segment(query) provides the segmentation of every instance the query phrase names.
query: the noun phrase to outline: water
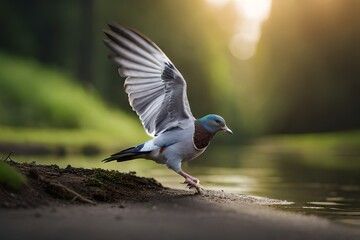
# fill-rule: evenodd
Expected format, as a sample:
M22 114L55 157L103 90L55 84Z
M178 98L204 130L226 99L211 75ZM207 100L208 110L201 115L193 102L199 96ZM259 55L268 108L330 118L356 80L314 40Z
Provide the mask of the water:
M213 148L192 162L183 166L183 170L200 179L203 186L207 189L223 190L229 192L248 194L289 201L295 204L278 207L284 210L316 215L327 218L335 222L355 227L360 227L360 156L348 154L337 156L327 154L305 157L299 153L286 151L264 151L255 147L245 147L241 148ZM123 172L136 171L139 176L153 177L168 187L182 189L186 186L182 184L183 178L165 167L146 160L139 160L120 163L110 163L106 164L99 162L106 155L97 157L71 156L66 158L42 157L16 157L16 161L34 161L43 164L55 163L65 168L69 163L75 167L99 167L109 169L115 169Z

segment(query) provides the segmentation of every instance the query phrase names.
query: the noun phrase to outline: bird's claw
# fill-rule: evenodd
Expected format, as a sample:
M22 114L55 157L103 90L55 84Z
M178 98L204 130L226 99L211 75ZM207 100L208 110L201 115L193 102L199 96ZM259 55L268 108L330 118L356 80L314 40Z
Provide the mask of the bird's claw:
M184 184L187 184L187 187L190 189L195 188L197 191L197 193L202 194L204 189L202 187L200 184L200 180L194 177L193 177L186 173L181 170L181 171L177 172L186 179L185 180Z
M184 183L188 185L186 186L190 189L195 188L199 194L202 194L204 191L203 187L199 184L200 181L199 180L194 178L194 179L187 178Z
M200 184L200 180L196 178L191 178L190 180L194 183L199 185ZM191 185L188 181L188 179L185 179L184 183L182 184L186 184Z

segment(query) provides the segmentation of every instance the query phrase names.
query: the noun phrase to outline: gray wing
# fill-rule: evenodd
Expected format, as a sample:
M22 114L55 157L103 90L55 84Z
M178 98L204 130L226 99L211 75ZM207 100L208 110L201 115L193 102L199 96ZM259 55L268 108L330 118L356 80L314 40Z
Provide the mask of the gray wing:
M191 112L186 93L186 83L181 74L163 52L150 40L133 30L116 25L110 24L110 31L104 31L108 38L104 39L104 43L115 53L110 57L119 65L118 72L123 77L127 77L124 84L125 91L128 94L129 102L133 109L138 115L145 129L149 135L155 136L171 128L177 127L184 128L195 119Z

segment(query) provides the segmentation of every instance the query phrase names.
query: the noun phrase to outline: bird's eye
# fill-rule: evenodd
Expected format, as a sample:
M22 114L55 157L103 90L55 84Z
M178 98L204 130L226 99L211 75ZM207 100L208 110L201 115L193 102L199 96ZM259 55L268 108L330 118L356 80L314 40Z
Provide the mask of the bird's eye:
M215 120L216 123L219 124L222 122L219 120Z

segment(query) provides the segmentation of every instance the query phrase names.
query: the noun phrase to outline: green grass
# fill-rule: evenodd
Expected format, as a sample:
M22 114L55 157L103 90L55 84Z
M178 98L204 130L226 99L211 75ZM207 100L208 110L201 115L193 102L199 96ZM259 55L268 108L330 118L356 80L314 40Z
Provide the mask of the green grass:
M0 160L0 184L3 185L4 185L15 190L17 190L19 189L26 184L26 177L20 173L15 169L4 162L5 161Z
M2 126L0 126L0 143L27 144L34 144L43 145L50 148L61 146L66 148L68 152L76 153L82 148L86 146L93 146L101 150L105 150L109 151L123 147L127 147L140 141L146 139L146 136L140 139L133 135L129 136L122 132L116 132L110 133L105 131L85 129L37 129Z
M1 91L0 98L0 142L13 143L22 143L61 144L66 146L97 145L101 147L128 145L145 138L144 132L135 115L131 117L119 110L115 110L108 107L93 93L86 90L79 85L69 76L56 70L44 66L34 61L11 57L0 53L0 87Z

